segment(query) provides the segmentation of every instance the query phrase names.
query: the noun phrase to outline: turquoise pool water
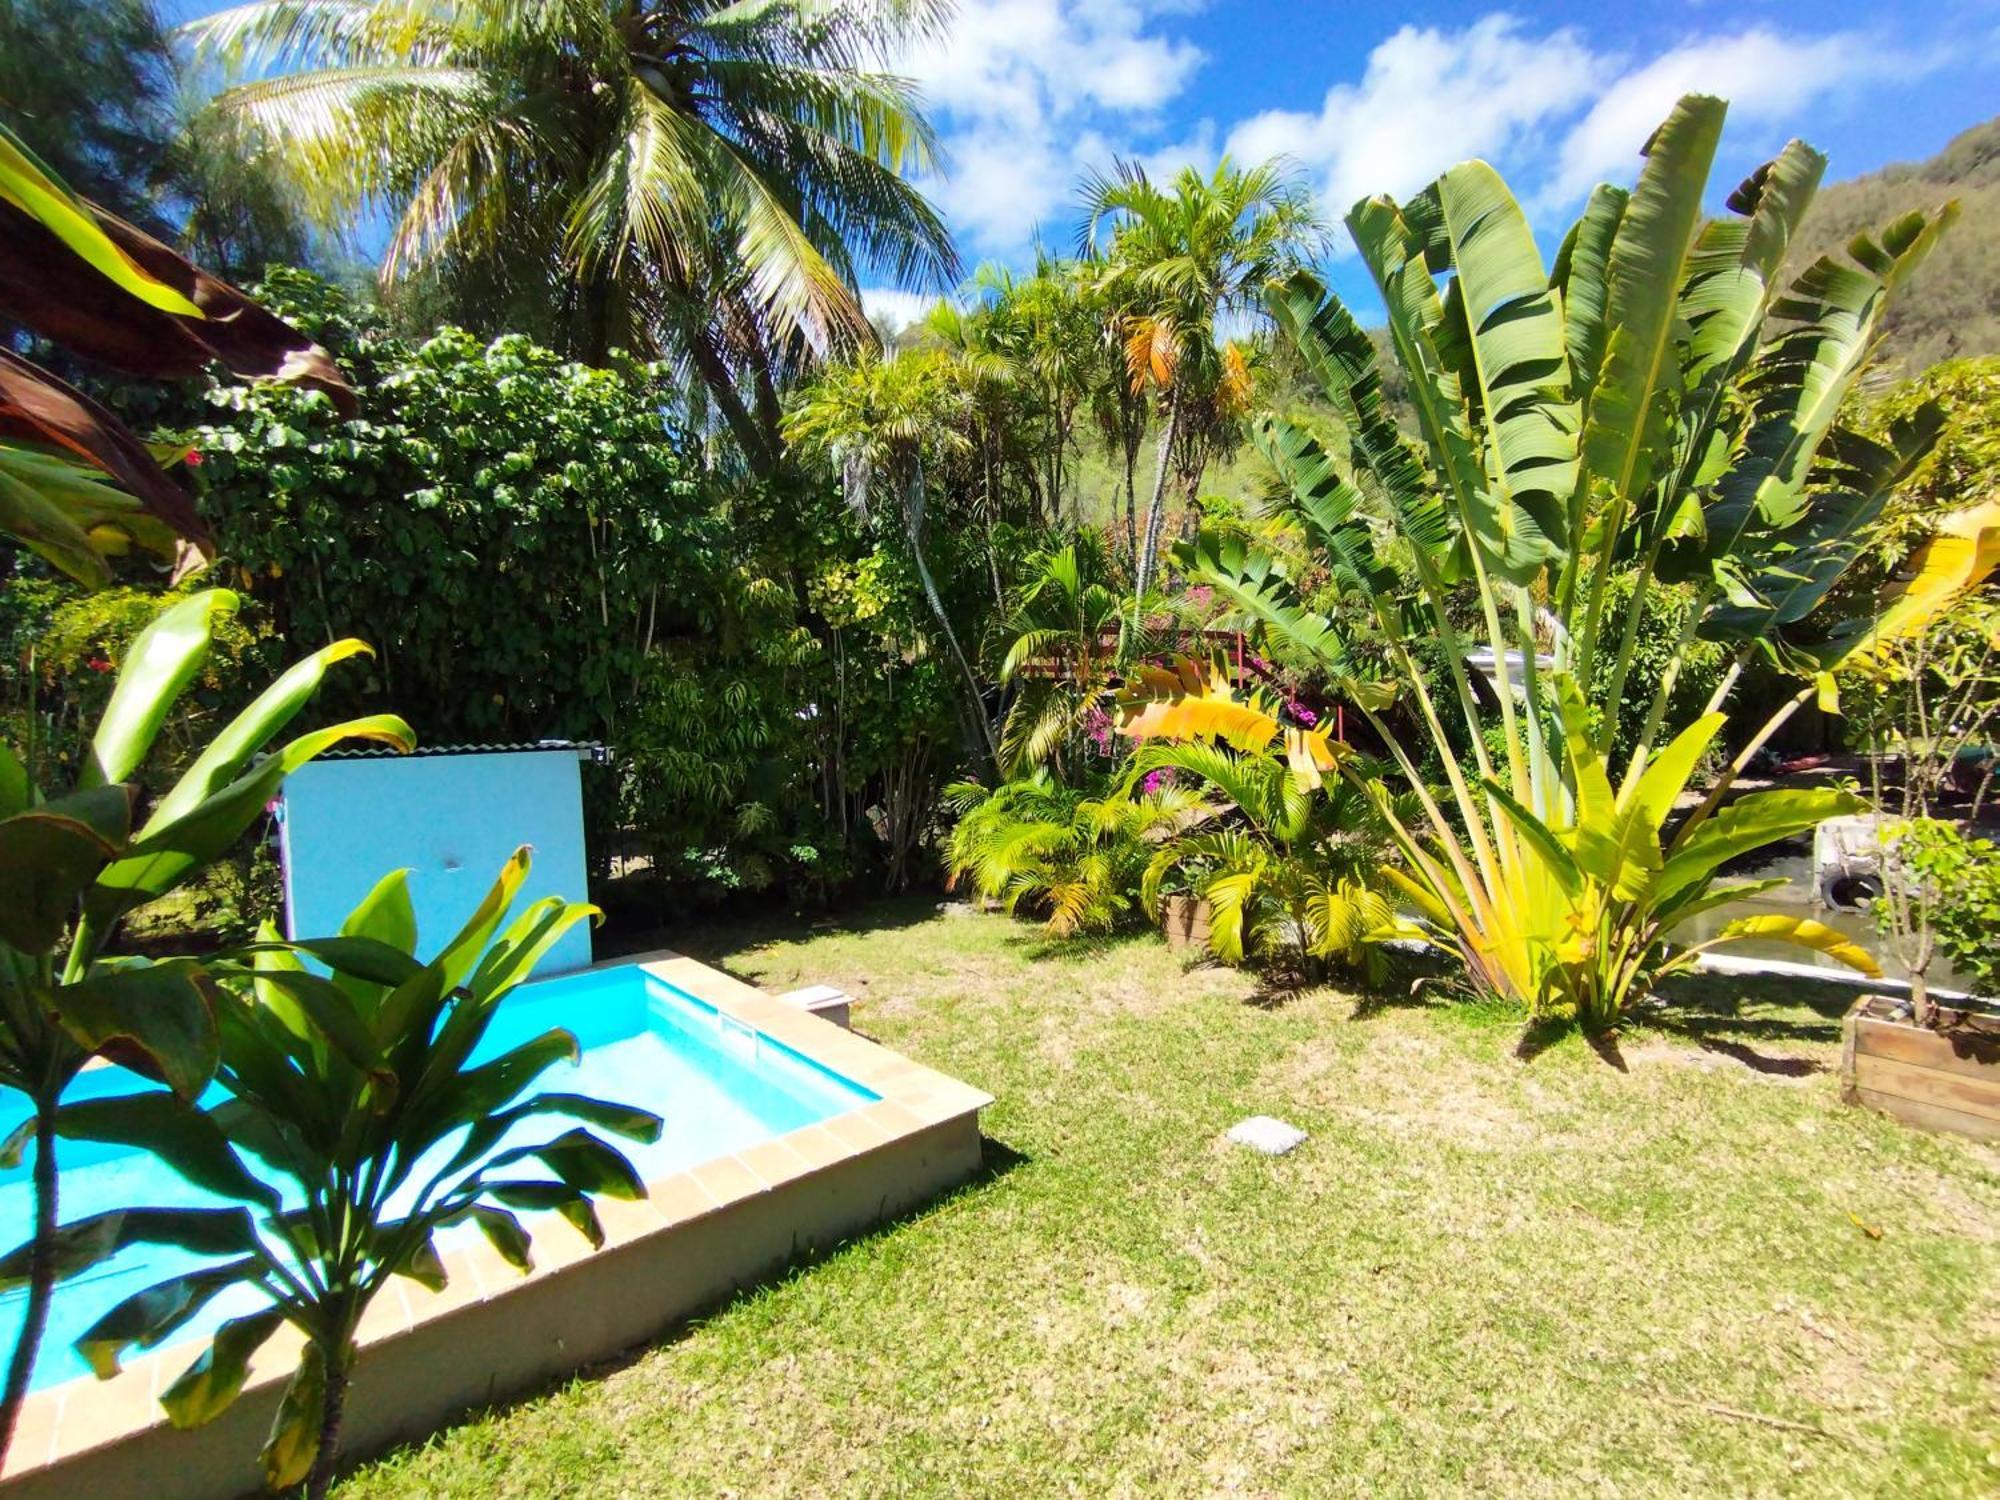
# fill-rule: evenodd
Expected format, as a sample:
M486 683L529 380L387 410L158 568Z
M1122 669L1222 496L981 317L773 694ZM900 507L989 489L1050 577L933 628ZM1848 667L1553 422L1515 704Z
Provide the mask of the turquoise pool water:
M581 1062L556 1064L537 1081L537 1089L586 1094L652 1110L666 1121L661 1140L649 1146L621 1143L643 1179L651 1180L871 1103L877 1096L632 965L553 978L522 987L504 1000L476 1059L496 1055L556 1026L573 1032L581 1048ZM58 1289L34 1378L37 1388L89 1373L72 1342L111 1306L155 1281L202 1264L187 1252L139 1246ZM64 1141L59 1144L62 1219L67 1222L120 1206L210 1206L222 1201L183 1182L142 1151ZM33 1221L28 1163L0 1174L0 1221L8 1248L27 1238ZM173 1342L198 1340L228 1318L254 1308L259 1295L248 1290L215 1299ZM79 1077L69 1099L133 1091L146 1085L121 1069L94 1069ZM0 1294L0 1358L10 1348L23 1316L24 1292ZM556 1119L525 1123L505 1140L511 1145L552 1138L572 1123ZM19 1095L0 1100L0 1136L27 1117ZM534 1226L540 1235L572 1235L576 1231L552 1217Z

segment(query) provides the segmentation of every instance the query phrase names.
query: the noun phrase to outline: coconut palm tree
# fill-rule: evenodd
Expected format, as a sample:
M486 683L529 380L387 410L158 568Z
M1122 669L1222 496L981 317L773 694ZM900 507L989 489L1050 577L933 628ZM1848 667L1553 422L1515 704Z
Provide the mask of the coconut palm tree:
M936 33L949 11L943 0L438 0L252 0L187 26L197 62L218 64L229 81L215 107L254 120L300 184L316 217L338 227L386 210L393 226L381 269L386 283L432 269L466 292L542 299L577 355L597 361L615 344L680 355L694 367L754 466L768 467L778 451L777 373L806 354L873 343L854 288L861 269L898 283L948 285L957 269L946 226L905 176L935 163L934 136L909 85L881 69L910 45Z
M903 538L943 642L956 665L965 693L965 708L974 737L990 764L999 758L980 685L963 650L928 561L929 474L938 463L969 450L970 412L963 384L946 352L933 348L882 356L866 349L856 360L829 368L798 394L785 427L785 436L809 456L823 460L838 475L847 504L865 526L877 520L874 502L881 488L894 493Z
M1101 711L1126 656L1129 636L1103 541L1096 533L1084 531L1063 545L1038 554L1028 565L1026 582L1000 630L1010 639L1001 667L1001 681L1018 688L1005 720L1001 739L1002 771L1015 778L1043 765L1053 765L1059 773L1079 771L1090 714Z
M1187 167L1164 189L1136 165L1120 163L1110 177L1092 176L1085 181L1081 252L1106 264L1101 286L1123 347L1125 373L1134 391L1151 391L1161 416L1156 471L1143 534L1138 540L1134 579L1135 597L1144 597L1156 566L1169 466L1196 402L1220 410L1218 395L1242 380L1241 350L1231 359L1216 338L1220 319L1261 317L1263 287L1316 259L1328 236L1306 188L1276 160L1245 171L1225 159L1208 179ZM1188 481L1199 485L1199 462Z

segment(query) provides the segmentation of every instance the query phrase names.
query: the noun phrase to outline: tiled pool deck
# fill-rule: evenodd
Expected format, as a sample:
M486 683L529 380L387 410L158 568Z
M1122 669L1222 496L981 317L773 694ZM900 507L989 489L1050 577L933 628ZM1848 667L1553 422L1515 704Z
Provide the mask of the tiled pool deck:
M803 1254L916 1205L977 1172L981 1156L978 1114L991 1097L684 956L659 953L636 961L661 979L881 1097L875 1103L648 1183L649 1198L636 1202L598 1199L606 1245L598 1251L552 1214L535 1219L534 1270L519 1274L482 1240L443 1256L449 1284L439 1293L396 1277L364 1318L342 1449L351 1459L427 1433L463 1411L531 1390L543 1382L640 1345ZM201 1339L134 1359L111 1382L85 1378L30 1394L0 1484L5 1500L143 1495L149 1500L220 1500L259 1489L258 1453L300 1345L288 1326L256 1355L243 1396L207 1427L184 1432L169 1428L155 1398L206 1345Z

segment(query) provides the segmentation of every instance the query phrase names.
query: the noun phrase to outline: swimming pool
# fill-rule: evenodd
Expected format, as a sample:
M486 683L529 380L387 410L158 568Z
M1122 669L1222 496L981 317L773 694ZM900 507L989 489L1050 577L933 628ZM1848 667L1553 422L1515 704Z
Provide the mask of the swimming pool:
M651 1109L665 1121L661 1139L649 1145L618 1142L643 1180L651 1182L878 1102L874 1092L635 964L553 978L523 986L503 1000L475 1061L501 1053L553 1028L567 1028L579 1041L580 1061L555 1064L538 1085ZM203 1264L197 1256L169 1247L140 1246L59 1287L34 1375L33 1388L49 1387L90 1373L73 1342L108 1309L145 1286ZM66 1223L121 1206L211 1206L226 1202L184 1182L144 1152L124 1147L60 1141L62 1217ZM33 1222L29 1162L0 1174L0 1221L9 1248L25 1239ZM256 1290L242 1287L211 1304L167 1346L201 1341L224 1321L259 1305ZM146 1085L124 1069L98 1068L83 1073L67 1096L70 1101L138 1090ZM0 1349L11 1348L24 1313L25 1289L0 1296ZM526 1144L554 1137L573 1121L526 1121L503 1144ZM0 1115L0 1136L13 1129L29 1113L15 1094ZM576 1234L553 1221L537 1233L538 1258L548 1237ZM441 1238L441 1249L478 1237L469 1224ZM439 1164L452 1148L438 1147Z

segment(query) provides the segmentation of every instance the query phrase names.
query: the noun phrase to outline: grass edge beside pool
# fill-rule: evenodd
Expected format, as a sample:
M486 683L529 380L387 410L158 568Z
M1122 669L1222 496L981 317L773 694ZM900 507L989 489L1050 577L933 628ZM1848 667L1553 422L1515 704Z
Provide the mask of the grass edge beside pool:
M1786 1002L1784 987L1703 982L1699 1002L1621 1039L1622 1073L1574 1037L1522 1061L1512 1019L1475 1007L1357 1006L1332 991L1261 1009L1242 974L1183 966L1150 935L1052 947L1030 926L908 902L881 905L799 938L770 923L667 937L772 991L824 980L854 993L859 1030L996 1096L985 1129L1013 1159L974 1186L726 1307L688 1332L599 1375L466 1422L352 1475L345 1497L736 1493L935 1494L1242 1490L1254 1493L1618 1493L1989 1494L2000 1477L2000 1156L1975 1144L1915 1133L1837 1101L1838 1017ZM1265 1111L1312 1132L1294 1155L1273 1162L1220 1142L1229 1124Z

